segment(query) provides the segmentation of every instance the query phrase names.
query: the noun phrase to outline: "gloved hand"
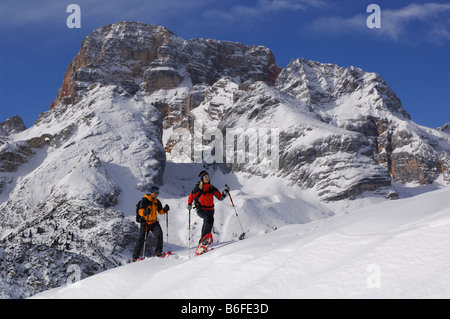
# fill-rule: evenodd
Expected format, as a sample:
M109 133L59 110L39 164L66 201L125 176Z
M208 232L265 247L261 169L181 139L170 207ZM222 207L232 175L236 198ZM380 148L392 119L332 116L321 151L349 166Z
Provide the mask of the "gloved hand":
M187 207L188 210L191 210L192 208L192 204L188 204Z
M166 212L167 213L168 212L170 208L168 204L166 204L163 209L165 213Z
M144 211L143 214L145 216L149 216L147 215L151 214L151 209L148 209Z
M226 195L228 195L230 191L230 189L228 185L225 185L225 187L223 193Z

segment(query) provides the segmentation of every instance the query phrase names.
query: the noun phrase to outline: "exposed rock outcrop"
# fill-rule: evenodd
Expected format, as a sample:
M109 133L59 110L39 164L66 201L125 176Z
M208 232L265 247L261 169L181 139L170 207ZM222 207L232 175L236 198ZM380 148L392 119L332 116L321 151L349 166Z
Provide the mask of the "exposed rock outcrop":
M275 63L275 58L269 49L261 46L248 46L243 44L224 41L200 39L184 40L163 27L132 22L122 22L102 27L94 31L83 41L79 52L69 66L64 77L62 86L50 108L62 105L72 104L78 102L84 91L94 83L124 87L124 90L133 95L140 89L144 92L153 92L161 89L165 90L174 88L183 82L185 86L191 87L203 83L211 85L222 77L230 77L238 81L244 82L248 80L257 81L264 81L273 85L281 69Z

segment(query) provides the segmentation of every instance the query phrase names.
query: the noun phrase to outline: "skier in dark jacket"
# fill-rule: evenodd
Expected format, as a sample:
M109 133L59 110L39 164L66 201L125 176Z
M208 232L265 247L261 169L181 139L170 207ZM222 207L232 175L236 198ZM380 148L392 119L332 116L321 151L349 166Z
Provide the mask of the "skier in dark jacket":
M159 191L159 187L153 186L150 191L150 194L145 194L140 203L138 211L142 221L140 227L140 232L134 248L133 257L133 261L136 261L139 257L143 247L145 239L149 232L151 231L156 238L156 243L155 252L156 256L163 256L163 233L160 225L157 219L157 214L165 214L170 210L169 205L166 204L163 209L161 202L157 198Z
M214 219L214 197L221 201L225 199L229 192L228 186L227 185L222 193L215 187L210 183L209 175L207 171L203 171L199 173L200 181L196 183L194 188L188 198L188 210L192 210L192 205L194 204L197 211L198 216L203 219L202 233L201 235L200 242L206 234L211 233L213 227Z

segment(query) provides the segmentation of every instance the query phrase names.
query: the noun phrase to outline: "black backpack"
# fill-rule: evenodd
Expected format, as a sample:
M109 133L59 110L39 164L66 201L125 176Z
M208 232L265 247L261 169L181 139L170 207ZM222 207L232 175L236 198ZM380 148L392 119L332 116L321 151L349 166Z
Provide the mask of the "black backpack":
M136 205L136 222L139 223L144 223L145 221L145 219L141 216L139 214L139 208L141 205L141 200L139 200L139 201Z
M203 186L201 189L199 186L201 182L201 181L196 184L196 187L198 187L199 191L197 195L193 200L194 206L197 209L202 209L204 208L199 201L199 199L202 194L213 193L213 189L215 188L211 183L209 189L209 190L205 192L203 190ZM206 208L210 208L212 207L208 207ZM214 206L215 205L211 206L214 207Z

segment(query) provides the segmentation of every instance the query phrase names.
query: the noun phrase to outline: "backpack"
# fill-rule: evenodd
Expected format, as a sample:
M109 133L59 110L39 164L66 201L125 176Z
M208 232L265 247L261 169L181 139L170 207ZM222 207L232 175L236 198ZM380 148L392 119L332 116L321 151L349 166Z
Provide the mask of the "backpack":
M202 194L213 193L213 189L215 188L211 183L209 189L209 190L205 192L203 191L203 187L200 187L201 182L202 181L198 182L196 186L198 187L199 191L197 195L194 199L193 201L195 209L202 209L204 208L199 201L199 199ZM214 207L214 206L215 205L211 206ZM208 208L210 208L209 206Z
M144 223L145 221L145 219L141 216L139 214L139 208L141 205L141 200L139 200L139 201L136 205L136 222L139 223Z

